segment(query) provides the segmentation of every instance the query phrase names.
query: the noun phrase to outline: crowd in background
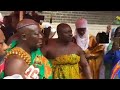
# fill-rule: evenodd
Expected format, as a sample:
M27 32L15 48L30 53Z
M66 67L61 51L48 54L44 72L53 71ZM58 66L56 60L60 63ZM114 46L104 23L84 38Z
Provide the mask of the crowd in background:
M9 79L64 79L119 79L120 77L120 49L120 27L114 28L113 29L111 24L106 27L106 32L98 32L96 36L92 35L90 35L88 27L88 23L87 19L83 18L78 18L75 23L75 34L73 37L72 30L69 24L65 23L61 23L56 27L58 28L53 28L50 22L44 22L44 17L39 15L34 11L30 13L24 12L23 16L23 20L19 21L19 11L16 11L7 16L2 17L2 14L0 14L0 78ZM58 38L52 38L55 34L56 32L58 36Z

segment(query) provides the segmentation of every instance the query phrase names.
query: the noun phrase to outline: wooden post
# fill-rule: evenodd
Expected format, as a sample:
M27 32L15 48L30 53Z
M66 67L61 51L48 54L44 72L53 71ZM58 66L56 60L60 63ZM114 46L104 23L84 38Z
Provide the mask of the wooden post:
M18 13L20 14L19 17L20 15L19 20L20 22L23 18L23 11L21 11Z

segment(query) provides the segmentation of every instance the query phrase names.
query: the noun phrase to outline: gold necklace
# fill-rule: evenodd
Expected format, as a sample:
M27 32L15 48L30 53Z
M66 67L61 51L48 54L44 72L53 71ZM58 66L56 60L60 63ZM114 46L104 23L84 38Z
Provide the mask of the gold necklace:
M5 58L7 61L7 59L9 56L10 55L17 55L21 57L29 66L31 62L31 56L25 51L21 48L20 47L16 47L14 48L10 51L8 52Z

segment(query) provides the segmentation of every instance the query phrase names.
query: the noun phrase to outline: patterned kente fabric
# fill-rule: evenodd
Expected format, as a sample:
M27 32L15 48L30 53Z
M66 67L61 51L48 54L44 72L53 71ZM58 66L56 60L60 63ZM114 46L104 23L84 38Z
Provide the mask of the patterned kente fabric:
M52 60L53 70L53 79L80 79L79 64L80 58L81 57L75 54L71 54L69 55L63 55L59 57L58 57L54 60Z

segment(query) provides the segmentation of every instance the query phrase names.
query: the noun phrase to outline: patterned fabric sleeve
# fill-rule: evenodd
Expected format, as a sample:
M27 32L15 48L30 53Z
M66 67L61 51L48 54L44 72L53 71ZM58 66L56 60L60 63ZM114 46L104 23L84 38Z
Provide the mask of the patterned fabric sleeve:
M114 67L111 74L111 79L120 79L120 60Z
M36 51L31 53L32 60L31 64L33 64L37 67L38 67L40 71L39 74L40 79L52 79L52 65L48 59L44 57L41 51L39 50L41 49L37 49Z

